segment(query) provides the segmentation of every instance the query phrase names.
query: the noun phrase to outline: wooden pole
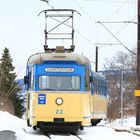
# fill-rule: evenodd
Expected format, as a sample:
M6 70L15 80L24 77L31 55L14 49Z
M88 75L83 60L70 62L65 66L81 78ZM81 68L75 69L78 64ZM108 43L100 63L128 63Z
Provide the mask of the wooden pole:
M140 90L140 23L139 25L140 21L140 0L138 0L138 33L137 38L138 36L137 49L137 90ZM136 96L136 125L140 125L140 96Z
M96 64L95 68L95 72L98 72L98 46L96 46L96 62L95 66Z

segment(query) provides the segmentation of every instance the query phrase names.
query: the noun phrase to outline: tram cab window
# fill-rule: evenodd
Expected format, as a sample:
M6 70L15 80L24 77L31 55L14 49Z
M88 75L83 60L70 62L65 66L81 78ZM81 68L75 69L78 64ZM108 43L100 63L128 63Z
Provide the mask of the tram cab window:
M39 89L42 90L47 90L58 91L56 90L60 91L58 90L65 91L76 91L80 90L80 77L78 76L40 76L39 79Z
M49 87L49 83L46 81L48 81L48 77L46 76L40 76L39 81L39 85L40 89L45 89L47 87L47 83Z
M35 86L34 73L34 69L32 67L29 72L29 76L28 74L29 80L29 88L30 90L34 90Z

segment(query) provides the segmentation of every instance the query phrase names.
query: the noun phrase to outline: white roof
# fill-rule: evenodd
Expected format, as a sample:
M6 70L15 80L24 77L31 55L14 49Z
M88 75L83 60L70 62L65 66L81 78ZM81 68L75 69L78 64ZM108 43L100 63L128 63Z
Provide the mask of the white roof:
M31 55L28 60L27 63L27 64L32 65L37 64L41 64L45 61L56 60L73 61L75 61L80 64L85 65L89 65L90 63L90 61L84 56L79 54L71 53L55 53L57 52L50 53L42 52L44 53L39 53Z

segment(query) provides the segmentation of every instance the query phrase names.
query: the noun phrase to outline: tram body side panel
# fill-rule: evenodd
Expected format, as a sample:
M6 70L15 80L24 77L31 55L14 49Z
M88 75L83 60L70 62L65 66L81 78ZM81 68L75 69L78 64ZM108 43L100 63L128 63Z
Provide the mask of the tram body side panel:
M96 94L95 94L91 97L92 99L91 98L92 102L92 109L91 113L92 115L92 119L100 119L107 118L107 98L103 96Z
M91 106L91 97L90 93L57 93L51 92L53 93L39 92L33 92L35 93L30 93L32 97L29 102L30 107L28 111L28 118L30 118L30 121L31 125L36 126L38 121L39 123L40 121L45 122L54 122L54 118L64 118L64 122L81 122L82 124L82 126L88 126L90 125L91 115L90 104ZM45 95L46 100L43 105L43 103L39 104L39 94L41 94ZM60 97L63 99L63 103L62 105L58 105L56 104L56 100L59 96Z

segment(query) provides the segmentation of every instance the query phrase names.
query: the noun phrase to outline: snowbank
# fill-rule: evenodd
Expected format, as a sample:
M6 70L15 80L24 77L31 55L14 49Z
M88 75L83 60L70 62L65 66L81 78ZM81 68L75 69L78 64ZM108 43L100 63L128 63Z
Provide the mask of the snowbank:
M18 135L24 134L24 129L22 129L26 126L26 122L23 120L15 116L14 116L7 112L0 111L0 131L7 130L9 130L17 133L15 134Z
M40 131L33 131L32 128L26 126L26 121L10 114L9 113L0 111L0 131L9 130L15 132L15 134L17 138L16 140L49 140L49 138L41 133ZM100 140L100 139L109 140L124 140L126 137L127 139L128 140L133 140L131 139L138 140L139 140L139 137L126 132L122 133L118 133L114 130L111 128L102 126L103 125L107 125L106 123L108 122L102 120L100 124L97 124L101 126L92 127L85 127L83 131L79 131L78 134L79 137L83 140L91 140L95 139ZM55 140L77 140L80 139L73 135L51 135L51 138ZM127 125L131 126L135 124L135 118L131 118L129 119L125 119L124 122ZM115 120L117 121L112 122L112 125L120 125L120 120Z
M131 117L129 118L123 119L123 126L129 127L133 127L136 126L136 118L135 117ZM111 121L111 125L117 126L121 126L122 125L121 120L122 119L118 119L116 120L112 122Z
M9 130L15 132L15 134L17 138L17 140L32 140L30 139L39 140L47 140L47 137L40 133L41 132L36 132L32 130L32 128L26 126L26 121L10 114L11 113L0 111L0 131Z

